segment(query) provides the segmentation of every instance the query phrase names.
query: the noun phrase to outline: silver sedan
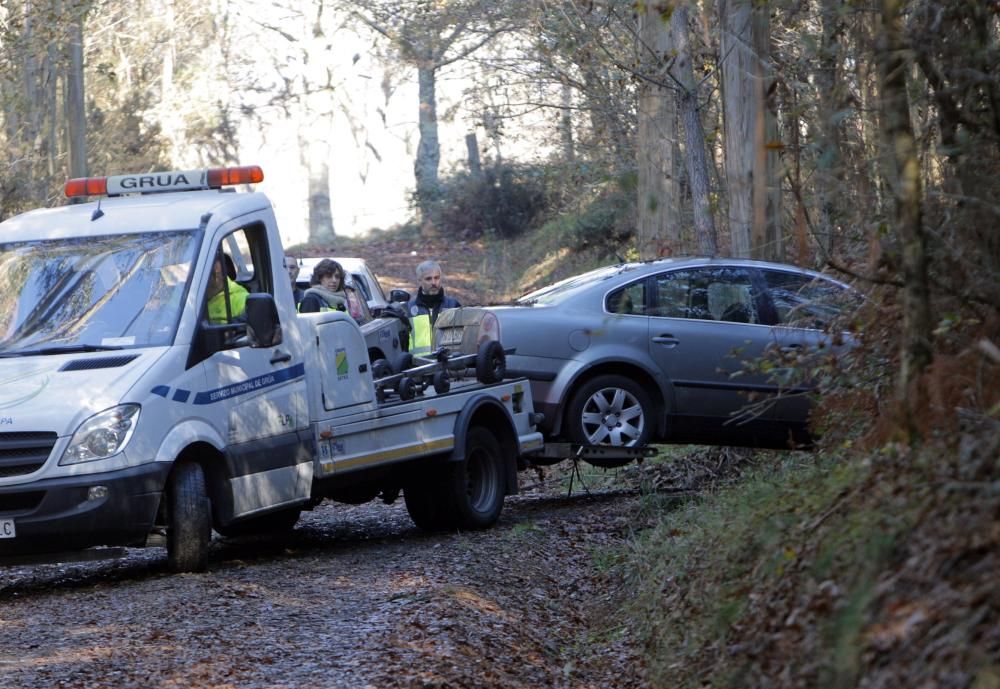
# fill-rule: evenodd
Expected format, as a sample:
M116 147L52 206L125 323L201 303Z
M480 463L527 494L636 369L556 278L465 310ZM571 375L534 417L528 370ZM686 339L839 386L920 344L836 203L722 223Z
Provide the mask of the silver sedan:
M591 445L634 446L657 440L746 445L786 445L789 440L803 441L809 406L807 389L783 386L768 367L755 365L771 349L792 353L837 346L850 338L831 337L827 327L839 312L857 307L858 295L848 285L811 271L787 265L737 259L668 259L603 267L527 294L511 305L459 309L442 312L436 324L436 345L470 351L483 339L497 339L516 352L507 359L508 374L530 379L535 407L546 415L541 429L550 437Z

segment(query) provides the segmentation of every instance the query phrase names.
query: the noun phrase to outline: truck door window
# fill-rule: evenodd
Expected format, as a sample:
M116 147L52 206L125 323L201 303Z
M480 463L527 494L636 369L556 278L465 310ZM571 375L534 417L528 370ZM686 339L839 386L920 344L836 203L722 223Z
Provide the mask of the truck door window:
M273 294L273 283L265 227L259 222L236 230L225 236L216 248L212 271L206 288L204 301L206 317L211 324L242 322L245 314L245 300L249 293L264 293Z

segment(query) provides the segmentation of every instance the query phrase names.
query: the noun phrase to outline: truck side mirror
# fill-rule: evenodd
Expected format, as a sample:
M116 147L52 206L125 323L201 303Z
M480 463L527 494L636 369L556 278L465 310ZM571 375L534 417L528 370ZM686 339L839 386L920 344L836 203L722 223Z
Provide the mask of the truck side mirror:
M406 302L410 301L411 297L410 293L408 291L400 289L394 289L390 291L389 302Z
M282 334L276 305L272 295L264 293L252 293L247 296L245 307L247 330L247 338L252 348L265 348L274 346L282 342Z

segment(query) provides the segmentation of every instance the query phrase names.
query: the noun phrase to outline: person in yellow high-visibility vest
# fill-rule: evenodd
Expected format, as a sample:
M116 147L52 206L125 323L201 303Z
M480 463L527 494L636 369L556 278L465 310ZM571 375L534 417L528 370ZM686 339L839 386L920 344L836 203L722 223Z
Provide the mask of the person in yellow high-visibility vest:
M433 326L441 310L462 306L455 298L446 296L441 282L442 272L440 264L433 260L426 260L417 266L418 289L417 294L406 306L410 317L412 330L409 351L412 355L420 356L428 354L431 350L433 338Z
M232 259L223 253L221 258L217 256L213 264L212 272L206 294L207 298L207 312L210 324L221 324L244 320L248 291L242 286L227 275L227 270L223 265L224 259L231 264ZM227 294L228 296L228 310L227 307ZM235 268L231 271L235 274Z

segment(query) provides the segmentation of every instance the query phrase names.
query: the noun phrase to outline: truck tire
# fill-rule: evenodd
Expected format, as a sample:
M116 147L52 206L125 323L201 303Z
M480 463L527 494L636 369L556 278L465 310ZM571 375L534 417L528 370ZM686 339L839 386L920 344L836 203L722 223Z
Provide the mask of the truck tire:
M478 349L476 359L476 378L480 383L489 384L501 382L506 374L506 361L503 346L497 340L489 340L481 343Z
M566 432L572 442L592 446L637 447L648 443L654 421L653 404L648 394L634 381L619 375L603 375L586 382L573 394L567 409ZM591 462L598 466L618 466L632 460L617 461L613 460L607 464Z
M211 505L207 495L205 477L202 467L194 462L186 461L176 464L168 482L166 495L167 503L167 542L168 568L174 572L192 572L203 571L207 568L209 543L211 538Z
M377 358L372 361L372 372L373 378L377 380L383 378L387 377L393 374L393 370L391 365L387 359L383 358Z
M421 529L430 532L439 531L449 527L451 521L446 502L441 490L442 480L441 472L433 471L422 480L406 486L403 490L404 503L411 518L415 525Z
M215 530L221 535L228 538L257 535L280 534L292 530L299 520L302 508L296 507L281 510L263 515L239 521L224 527L216 525Z
M463 461L449 463L446 467L446 490L451 513L452 526L462 529L482 529L492 526L499 518L505 498L505 476L502 450L494 434L482 426L475 426L469 429L466 439L465 457Z

